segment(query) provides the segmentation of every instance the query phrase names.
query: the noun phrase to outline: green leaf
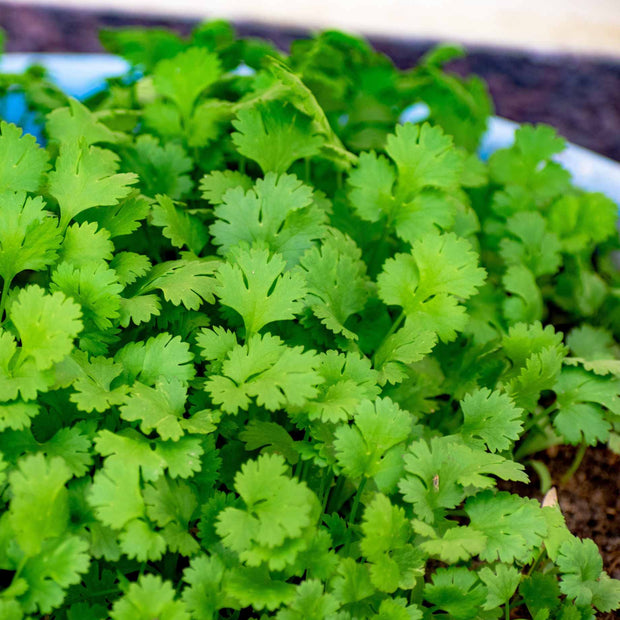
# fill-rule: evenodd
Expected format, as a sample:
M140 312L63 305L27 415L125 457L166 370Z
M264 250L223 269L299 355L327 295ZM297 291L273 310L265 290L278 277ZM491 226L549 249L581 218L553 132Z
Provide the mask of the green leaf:
M319 394L303 406L303 412L311 420L319 419L325 422L338 422L348 420L353 416L362 400L367 399L373 400L378 395L380 390L377 384L377 374L371 367L370 361L366 358L354 353L344 355L332 350L321 355L320 364L318 368L319 375L325 380L318 387Z
M69 469L63 460L57 457L47 459L41 453L20 459L17 467L9 476L9 481L13 495L8 514L8 519L14 534L15 540L27 557L36 556L41 550L46 539L56 538L65 533L69 518L68 492L65 486L72 476Z
M612 374L620 377L620 353L611 333L603 328L585 324L571 330L566 339L566 344L576 357L572 358L566 358L565 363L578 363L586 369L598 375Z
M131 583L125 594L114 603L110 616L114 620L151 620L155 618L165 618L169 620L190 620L190 616L182 602L175 599L175 593L171 583L167 581L162 581L161 577L154 575L148 574L140 576L137 582Z
M542 320L544 306L541 292L537 284L533 273L522 264L510 266L502 278L502 283L508 295L503 304L504 316L510 324L521 322L530 323Z
M127 465L118 458L106 459L104 467L99 469L94 477L92 486L88 495L88 501L94 510L96 517L104 524L116 529L120 529L132 520L142 517L144 513L144 503L139 486L139 468Z
M225 583L225 591L228 596L237 601L237 606L242 607L250 606L259 611L265 609L272 611L294 599L296 590L294 585L281 580L271 578L266 568L241 567L231 570Z
M20 290L9 310L9 316L21 339L21 357L32 359L37 369L45 370L64 359L73 349L73 341L82 329L81 313L79 306L60 292L48 294L37 285L31 285Z
M114 270L109 268L105 262L91 262L78 266L63 261L53 272L50 290L59 291L79 304L81 308L84 320L85 331L110 329L119 317L121 286ZM90 335L86 332L84 336Z
M61 241L56 219L50 212L46 211L43 199L39 197L31 198L22 192L5 192L0 194L0 275L5 282L10 282L15 275L25 270L41 271L56 260Z
M145 342L131 342L116 353L115 361L123 366L124 371L131 382L138 381L147 386L153 386L160 381L177 380L185 384L194 377L195 370L192 364L193 356L189 349L189 345L181 340L180 336L174 336L165 332L160 332L157 336L150 338Z
M271 422L256 420L251 420L241 433L240 432L239 437L245 444L246 450L251 452L260 449L264 453L272 453L281 454L287 462L293 465L297 463L299 459L299 454L295 446L295 442L290 435L283 427L278 424Z
M560 375L554 389L557 395L557 406L558 412L552 421L555 427L566 439L569 443L578 444L582 438L590 445L595 445L599 441L604 441L608 438L611 424L606 415L606 409L616 416L620 415L620 379L615 378L607 380L590 374L580 369L564 369Z
M74 224L68 227L65 233L65 236L60 256L61 261L67 262L79 267L91 262L95 262L110 261L113 257L114 246L110 239L110 234L104 227L98 230L97 223L93 223L85 222L81 224Z
M253 184L252 179L248 176L236 170L225 170L223 171L215 170L204 176L200 183L201 196L215 206L222 204L224 195L230 190L240 188L243 192L247 192L252 188Z
M520 212L508 219L505 227L513 238L503 238L500 243L500 254L508 266L517 265L522 265L526 267L537 277L547 274L553 274L557 272L561 263L561 244L555 233L547 231L546 222L542 215L537 212Z
M34 613L37 609L43 614L51 613L55 609L62 605L65 595L65 591L69 586L78 584L81 579L81 575L87 571L89 563L88 546L87 542L75 536L67 536L62 539L46 541L43 545L41 554L28 560L23 567L21 577L28 585L27 591L19 597L23 610L29 613Z
M254 107L242 108L237 112L237 120L232 122L236 132L232 134L232 139L240 154L258 163L264 173L273 172L280 174L285 173L295 161L317 155L324 143L324 138L316 133L312 125L312 119L290 105L277 101L258 102Z
M480 532L468 526L457 526L449 527L441 536L429 525L421 521L414 521L413 526L417 533L430 538L419 545L424 552L431 556L436 557L443 562L454 564L460 561L467 560L483 551L486 541L486 536ZM440 525L445 526L449 521L443 521Z
M49 173L49 192L58 201L60 208L60 226L63 230L75 216L91 207L117 205L121 199L127 197L131 190L129 186L137 182L138 176L132 173L117 174L118 166L118 157L111 151L92 146L87 146L85 142L72 143L63 143L54 171Z
M145 435L149 435L152 431L156 431L162 439L176 441L184 434L180 419L184 413L187 390L181 381L177 379L171 380L165 379L158 382L154 388L136 382L132 387L120 410L121 417L129 422L140 421L140 429Z
M453 147L453 142L451 137L444 134L440 127L431 127L427 122L421 125L407 123L396 126L395 133L387 138L386 150L388 154L396 164L401 183L406 183L408 188L412 191L418 191L424 187L431 187L449 190L457 187L462 171L463 161L460 155Z
M511 399L503 393L482 388L465 396L461 403L464 421L459 433L468 441L482 440L490 451L495 452L506 450L520 437L523 425L523 411L515 406Z
M237 244L256 245L260 247L268 247L272 253L281 253L289 266L296 264L303 253L313 246L313 241L322 237L325 231L326 213L314 203L314 196L310 187L301 183L294 175L278 175L274 173L267 173L264 179L258 179L253 188L245 193L241 187L228 190L214 210L216 221L210 228L214 244L220 246L219 252L227 256Z
M216 292L222 304L236 310L243 319L247 337L257 333L261 328L272 322L292 319L302 310L302 302L307 290L302 276L296 272L285 272L285 263L281 255L275 254L270 259L268 250L258 249L240 249L235 254L233 263L227 262L220 266L216 276L218 285Z
M466 299L472 296L483 283L485 271L477 266L477 256L472 250L468 242L451 233L442 235L432 235L414 243L410 254L398 254L385 262L382 273L378 277L379 296L386 304L401 306L409 319L416 322L419 328L435 331L442 340L448 341L455 338L457 330L463 330L467 320L464 307L459 304L460 299Z
M258 566L262 560L261 548L274 549L283 545L288 541L298 539L302 533L313 521L314 504L315 498L305 484L286 476L287 468L283 458L276 454L262 454L257 460L245 462L235 479L235 488L244 503L244 508L227 507L219 514L216 526L217 532L225 546L239 554L241 560L251 566ZM273 553L265 559L271 568L280 568L277 555Z
M503 605L507 605L517 589L521 580L521 573L517 568L511 565L501 564L496 564L493 571L490 567L483 567L478 574L487 587L488 592L486 601L483 607L486 610L494 609Z
M171 241L172 245L178 248L186 247L196 255L200 254L209 240L206 228L200 219L175 206L170 197L163 195L156 195L156 202L153 206L152 215L152 224L162 228L162 234Z
M193 184L189 174L192 170L193 163L181 145L170 142L161 147L157 139L149 135L141 135L136 141L134 149L127 156L128 162L131 167L140 177L141 187L147 196L156 197L157 194L165 194L174 199L181 199L191 192Z
M562 574L560 589L567 598L580 606L592 605L602 612L614 610L620 605L620 582L609 578L607 574L602 571L603 564L596 544L590 539L580 540L575 538L565 542L560 548L557 564Z
M415 418L408 412L403 410L388 398L379 398L374 401L363 400L356 409L353 426L341 425L336 429L334 445L338 462L347 476L354 479L361 476L372 477L380 473L388 462L386 458L390 450L411 436Z
M267 334L252 336L245 345L235 345L227 354L222 364L221 374L211 375L205 383L205 389L211 396L212 400L228 413L235 413L240 409L246 410L249 406L251 398L255 398L258 405L274 411L289 403L294 406L299 407L317 394L317 387L323 380L317 371L318 359L314 351L304 352L301 347L288 347L278 337Z
M82 138L87 145L102 143L114 144L127 141L128 136L121 132L115 132L105 125L102 121L107 111L93 112L73 97L68 97L68 106L58 108L49 113L46 120L46 130L51 140L61 144L69 144L78 143Z
M523 598L529 612L534 617L545 610L555 610L560 604L560 589L556 575L534 572L533 574L525 578L519 587L519 593Z
M558 164L549 160L552 156L564 150L565 142L563 138L558 137L555 128L543 125L534 126L525 124L516 131L514 145L507 149L501 149L492 154L489 160L489 166L492 180L499 184L520 186L526 189L536 202L544 203L566 191L570 180L570 175Z
M308 288L306 301L317 318L331 331L352 340L357 340L358 336L344 325L352 315L362 311L370 294L370 284L361 252L353 240L334 229L330 229L321 246L311 248L304 254L300 261Z
M160 263L154 266L144 282L143 281L137 293L141 294L148 293L154 290L162 290L165 300L177 306L182 304L187 310L198 310L203 302L215 303L214 293L216 288L216 282L214 274L220 262L212 258L206 259L184 259Z
M406 517L404 509L393 505L385 495L377 494L365 510L361 528L363 535L360 545L361 550L371 564L370 569L371 582L382 592L393 593L397 588L408 589L415 587L416 578L422 576L424 564L422 556L409 542L412 532L409 522Z
M470 526L486 535L487 541L485 548L480 554L481 560L511 562L515 560L524 563L530 561L547 532L547 526L539 505L536 500L522 498L503 491L495 494L491 491L485 491L467 500L465 510L471 520Z
M95 438L95 447L100 456L109 457L106 461L116 461L130 468L140 469L142 478L147 481L153 481L159 478L167 467L169 475L173 478L179 477L187 478L192 476L201 469L201 457L204 451L199 438L185 436L176 441L158 441L154 444L133 429L128 429L121 435L102 429Z
M481 489L493 487L495 483L491 475L504 479L527 481L522 465L508 460L497 454L491 454L478 447L470 447L461 443L458 438L448 436L431 438L430 445L423 440L412 443L404 457L405 469L409 474L400 479L399 488L406 501L413 504L417 516L428 523L433 523L449 509L455 508L466 496L474 493L476 488Z
M424 599L439 609L445 611L456 620L468 620L478 617L479 609L485 601L486 595L484 586L480 583L475 574L464 567L438 568L432 578L432 582L424 585Z
M324 592L324 586L319 580L313 579L307 579L297 586L294 600L289 603L285 609L280 609L276 616L277 620L322 620L337 612L339 605L335 598L332 594Z
M211 620L216 612L220 609L231 605L227 603L227 598L223 591L223 581L225 570L222 560L216 555L200 555L191 559L189 567L183 571L183 580L189 585L182 591L182 599L191 617L200 620Z
M49 168L49 157L45 149L38 146L34 136L27 134L22 136L22 129L13 124L2 121L0 125L0 192L10 191L15 192L35 192L41 184L43 175Z
M221 67L218 57L204 48L194 47L180 53L173 58L162 60L154 68L153 82L157 92L174 103L185 118L189 118L194 107L200 95L209 88L219 79L221 72Z
M584 192L577 194L566 194L554 202L550 208L548 221L550 229L555 232L560 239L563 251L568 253L591 252L594 245L602 242L616 234L617 206L613 200L601 193Z

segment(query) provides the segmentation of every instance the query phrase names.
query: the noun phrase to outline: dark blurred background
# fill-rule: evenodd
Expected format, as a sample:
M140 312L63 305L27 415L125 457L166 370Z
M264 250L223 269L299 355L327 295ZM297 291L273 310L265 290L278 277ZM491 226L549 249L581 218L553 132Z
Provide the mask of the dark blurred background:
M495 102L497 115L520 122L544 122L554 126L571 141L620 162L620 60L578 55L540 53L517 50L468 46L468 57L451 62L448 68L460 74L476 73L487 81ZM103 52L97 33L102 28L143 25L168 27L182 33L189 33L197 20L167 19L103 12L29 6L0 3L0 27L6 31L6 52L63 52L84 53ZM390 56L400 68L410 67L435 41L396 39L369 37L375 47ZM308 31L286 27L274 27L262 24L235 23L239 35L250 35L269 38L285 51L292 39L308 35Z

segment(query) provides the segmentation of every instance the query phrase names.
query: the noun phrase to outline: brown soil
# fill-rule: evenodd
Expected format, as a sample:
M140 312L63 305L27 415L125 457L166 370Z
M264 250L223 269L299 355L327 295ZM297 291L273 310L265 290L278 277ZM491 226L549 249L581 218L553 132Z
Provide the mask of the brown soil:
M620 579L620 457L604 447L589 448L580 467L571 480L564 484L560 484L560 479L572 462L576 449L568 446L550 448L545 452L534 455L534 459L542 461L548 468L558 492L558 501L568 527L572 533L582 538L591 538L598 545L603 559L604 567L608 574L616 579ZM542 494L539 489L537 476L532 470L528 470L532 484L510 484L504 488L520 495L542 499ZM599 614L598 618L609 620L618 619L616 612Z

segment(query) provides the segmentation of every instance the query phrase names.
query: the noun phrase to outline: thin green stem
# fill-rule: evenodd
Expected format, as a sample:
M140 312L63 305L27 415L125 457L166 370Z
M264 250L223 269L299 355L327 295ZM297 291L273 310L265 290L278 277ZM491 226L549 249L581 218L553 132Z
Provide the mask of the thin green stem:
M508 600L505 604L505 620L510 620L510 603Z
M375 264L380 257L389 234L389 230L391 225L391 218L387 217L385 220L380 237L378 241L375 245L371 256L368 262L368 272L373 275L375 270L379 266Z
M333 513L335 507L339 499L346 480L344 475L340 475L336 481L336 483L330 494L328 492L329 500L329 507ZM326 500L326 505L328 503Z
M538 566L540 562L546 553L546 548L542 546L540 550L539 550L538 554L525 575L525 577L530 577L531 575Z
M561 479L561 484L566 484L572 477L578 469L583 459L587 449L587 444L584 437L582 441L569 468L564 474Z
M12 278L6 277L3 282L2 292L0 294L0 324L2 324L4 320L3 317L4 312L6 303L8 296L9 288L12 282Z
M557 408L557 404L558 403L554 402L542 411L532 416L532 417L524 426L524 431L528 430L534 426L538 425L539 422L545 418L548 418L551 413Z
M366 485L367 479L366 477L362 477L356 493L354 497L352 506L348 521L347 538L345 548L347 553L350 546L352 534L352 528L355 522L362 494Z
M402 324L406 317L404 310L401 310L400 314L399 314L382 340L377 348L377 352L381 348L388 338L394 334ZM374 354L373 356L373 363L374 361Z
M304 175L306 184L310 184L310 161L308 157L304 158Z
M349 525L353 525L355 521L361 498L363 492L366 485L367 479L366 477L362 477L353 501L353 502L349 518Z

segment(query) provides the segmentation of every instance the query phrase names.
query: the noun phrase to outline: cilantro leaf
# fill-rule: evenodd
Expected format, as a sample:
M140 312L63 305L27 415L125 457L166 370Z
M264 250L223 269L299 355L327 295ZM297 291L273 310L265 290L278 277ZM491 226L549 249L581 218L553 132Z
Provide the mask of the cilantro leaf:
M353 240L336 230L330 229L322 244L307 251L300 260L308 288L306 301L315 315L332 333L339 334L356 341L359 336L345 326L349 317L363 310L370 293L370 283L366 273L366 266L362 259L362 253ZM346 294L342 293L346 286Z
M100 143L113 144L128 140L126 134L113 131L102 122L102 117L106 114L105 110L99 113L93 112L73 97L69 97L67 106L57 108L47 115L46 124L46 130L51 140L61 143L76 143L83 139L88 146Z
M555 130L551 127L542 125L534 126L525 124L516 131L514 145L507 149L501 149L492 154L489 160L489 166L492 179L497 183L508 185L516 185L525 188L535 202L543 204L566 191L570 180L570 175L558 164L550 160L552 156L562 151L565 146L565 141L557 135Z
M464 419L460 432L464 438L473 440L480 439L484 442L489 450L494 452L506 450L519 437L522 430L523 411L515 406L509 397L503 393L482 388L466 396L461 403Z
M218 286L216 292L222 304L236 310L243 318L247 338L256 333L263 327L271 322L291 319L302 309L302 302L307 290L301 274L294 272L285 272L285 263L281 255L275 254L270 258L268 250L259 249L240 249L235 254L233 263L227 262L221 265L216 275Z
M29 198L22 192L5 192L0 194L0 277L9 284L17 274L27 269L37 271L44 269L55 261L61 242L56 218L49 212L45 210L45 203L41 197Z
M504 564L497 564L493 570L489 567L482 568L478 573L480 578L486 585L488 592L486 601L483 608L489 610L508 604L516 590L521 580L521 574L517 568L513 566Z
M257 404L274 411L289 403L298 407L317 394L317 387L324 379L317 373L318 359L314 351L304 352L301 347L291 347L284 344L280 338L268 334L251 336L244 345L236 345L228 351L222 365L221 374L211 375L205 383L205 389L211 396L213 402L221 406L224 411L235 414L239 409L247 409L250 403L250 398L256 398Z
M237 113L237 120L233 121L236 132L232 134L233 142L241 154L257 162L264 173L273 172L280 174L286 172L295 161L304 158L309 158L319 153L324 140L313 128L311 119L293 106L276 101L258 102L255 106L241 108Z
M49 191L58 202L60 207L60 227L63 231L72 219L80 213L92 207L117 205L121 199L127 197L130 192L129 186L137 182L138 178L134 173L125 173L117 174L118 166L118 157L111 151L93 146L88 146L83 142L64 142L54 170L49 173Z
M161 95L174 103L185 118L189 118L193 108L201 94L216 82L220 76L221 66L218 57L207 50L199 47L193 47L177 55L173 58L161 60L154 69L153 80L156 91Z
M425 584L424 589L424 598L438 608L444 611L457 620L468 620L477 617L480 608L485 601L486 596L484 587L477 578L475 574L464 567L451 567L449 568L439 568L433 575L432 582Z
M132 169L140 176L141 186L145 195L154 197L158 194L165 194L174 199L179 199L184 197L191 191L193 184L189 174L192 169L192 161L180 144L168 143L161 147L157 139L149 135L142 135L136 140L134 151L127 156Z
M473 488L483 489L495 486L491 474L503 479L527 480L521 465L507 460L500 456L491 454L479 448L468 447L452 437L431 438L430 444L423 440L413 442L404 456L405 470L409 474L401 478L398 486L406 501L413 504L418 517L428 523L433 523L449 509L456 507L466 496L473 493Z
M200 188L202 197L214 205L222 204L224 195L230 190L240 188L244 193L249 191L253 185L252 179L239 171L233 170L225 170L223 171L215 170L204 176L200 183Z
M225 546L238 553L242 561L249 566L259 566L264 558L272 568L283 568L284 563L288 563L287 556L282 563L275 550L270 556L262 551L266 548L274 550L284 545L288 539L299 547L300 534L313 522L314 497L306 485L286 476L286 466L283 458L279 455L263 454L255 461L245 463L235 478L235 488L244 502L244 509L228 507L221 512L216 523L216 529ZM297 550L293 548L287 551L294 558Z
M82 329L81 313L79 306L60 292L48 294L37 285L32 285L20 290L9 310L9 316L20 337L21 343L21 357L32 359L38 370L45 370L66 357L73 348L73 341Z
M203 302L214 303L214 293L216 285L214 274L219 264L215 259L182 259L175 261L168 261L155 265L141 285L136 293L141 294L148 293L154 290L161 290L166 300L177 306L182 304L187 310L198 310Z
M178 440L183 434L183 430L179 420L184 412L187 390L179 380L160 380L155 387L150 387L137 382L133 385L125 401L120 410L121 418L130 421L140 420L140 428L146 436L154 430L164 439Z
M8 518L18 544L27 557L34 557L41 551L44 541L61 536L67 527L69 516L68 493L65 485L71 477L71 472L62 459L58 458L47 459L40 453L20 460L17 468L8 476L13 496L8 514Z
M459 304L459 299L466 299L472 296L483 283L485 271L477 266L477 257L466 240L460 239L451 233L443 235L432 235L414 243L410 254L399 254L387 260L378 278L379 295L386 304L401 306L408 318L415 321L419 327L437 332L439 338L446 341L453 340L456 335L456 330L463 330L467 320L464 307Z
M173 246L180 248L186 247L196 255L200 253L208 242L208 235L201 220L175 205L169 196L157 195L156 202L153 206L152 215L152 223L156 226L162 227L162 234L170 240Z
M360 548L371 564L370 571L371 581L380 591L391 593L398 588L411 589L422 572L423 562L422 556L409 542L412 533L404 509L392 505L387 497L378 493L366 508L361 528L363 535Z
M35 137L27 134L22 136L22 129L4 121L0 121L0 192L10 191L15 192L35 192L41 183L43 175L49 167L49 156L45 150L37 145Z
M582 436L588 444L594 445L599 441L607 440L611 426L610 420L606 419L605 409L609 410L616 416L620 415L620 380L615 378L608 380L594 376L580 369L564 369L560 375L554 389L557 395L557 403L558 412L553 421L554 425L570 443L578 443Z
M183 342L179 336L173 336L165 331L143 342L131 342L117 352L114 359L118 363L122 365L127 379L131 382L138 381L147 386L153 386L161 380L177 380L185 384L194 377L195 370L192 364L193 356L187 343Z
M381 383L399 383L407 377L407 366L421 360L432 351L437 341L437 335L432 331L419 329L413 320L407 319L403 327L383 340L373 357L374 364L381 374Z
M138 581L130 584L126 594L115 602L110 615L113 620L149 620L157 617L166 618L170 620L189 620L190 617L181 601L175 599L175 592L170 582L162 580L159 576L147 574L140 577Z
M324 381L318 387L318 395L303 405L303 411L311 421L318 419L327 422L338 422L346 420L353 416L362 400L366 399L373 400L379 393L379 388L377 384L377 374L371 367L369 360L354 353L340 354L336 351L330 350L321 356L318 372Z
M112 260L113 256L114 246L110 239L110 233L104 228L98 229L96 223L92 222L85 222L81 224L73 224L66 229L60 257L61 261L80 267L90 262L99 262Z
M579 606L592 605L602 612L614 610L620 603L620 582L610 579L602 569L602 561L595 543L589 539L583 540L573 539L567 541L561 546L557 562L562 575L559 589Z
M226 256L236 245L243 243L250 245L266 246L273 252L281 253L289 266L294 265L305 251L311 247L313 241L322 237L325 230L326 213L316 206L311 188L303 184L293 175L277 175L273 173L267 173L264 179L258 179L253 188L245 193L241 188L232 189L226 192L214 211L217 220L209 229L213 237L213 242L220 247L220 252Z
M491 491L485 491L468 499L465 505L465 510L471 521L470 526L482 532L487 538L485 549L480 554L481 559L488 561L500 560L504 562L511 562L515 560L526 564L533 556L535 549L539 546L547 531L547 526L537 500L526 499L504 492L495 494Z
M337 459L345 474L351 478L357 478L361 476L372 477L380 473L389 462L387 458L390 451L403 442L412 434L414 419L410 413L401 409L388 398L379 398L374 401L365 400L360 403L354 416L354 426L342 425L336 429L334 444Z
M396 164L400 178L414 191L426 187L434 187L444 189L452 189L457 185L460 178L463 162L458 152L452 148L452 139L444 134L440 127L433 127L427 123L420 125L406 123L396 127L395 133L387 137L386 151Z

